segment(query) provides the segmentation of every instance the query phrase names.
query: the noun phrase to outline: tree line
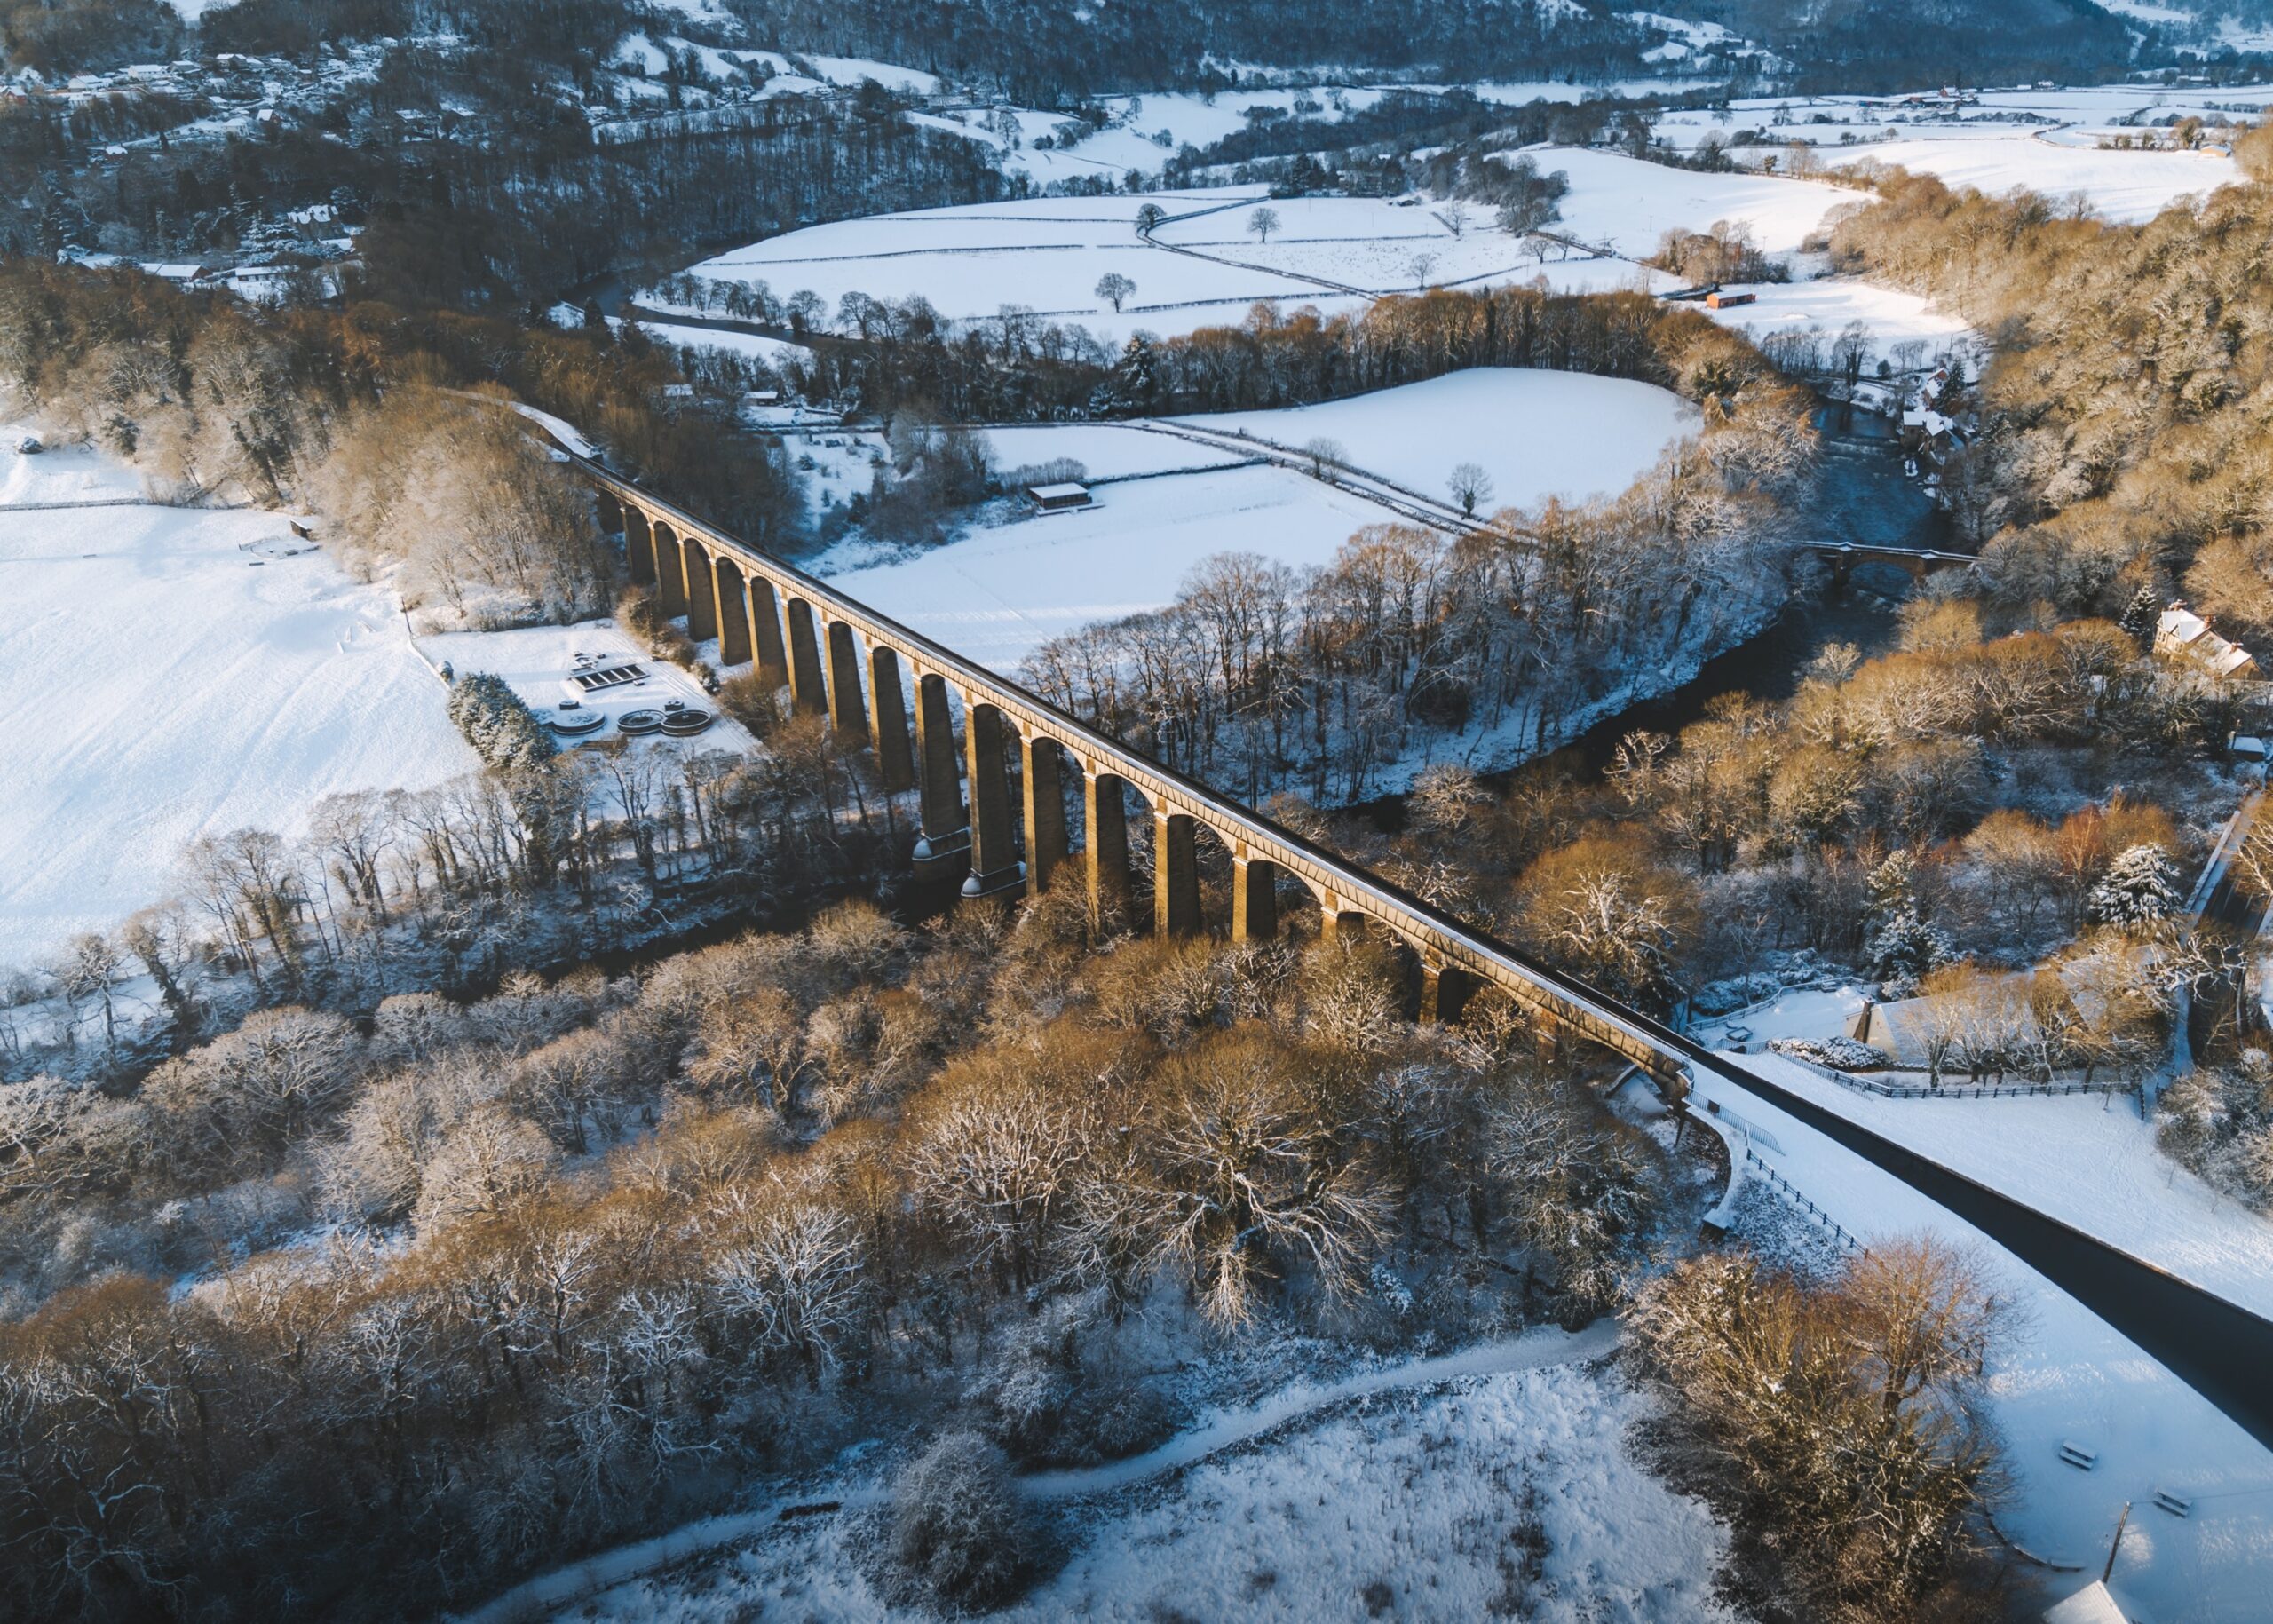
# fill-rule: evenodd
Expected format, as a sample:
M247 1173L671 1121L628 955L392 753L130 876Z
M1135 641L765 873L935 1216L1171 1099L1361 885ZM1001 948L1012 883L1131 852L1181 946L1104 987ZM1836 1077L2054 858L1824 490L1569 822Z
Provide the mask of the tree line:
M1805 480L1814 458L1805 398L1760 373L1715 403L1703 436L1670 448L1656 468L1616 499L1500 511L1480 530L1457 535L1414 526L1377 524L1358 532L1325 568L1302 572L1254 554L1224 554L1198 566L1168 607L1052 638L1026 659L1021 678L1055 703L1179 768L1255 799L1292 788L1319 804L1363 800L1382 767L1480 733L1509 753L1548 750L1633 673L1715 650L1774 614L1789 589L1786 498Z
M135 462L161 489L185 500L238 490L262 503L321 505L350 565L403 558L413 564L412 593L459 614L488 600L478 622L572 617L606 601L612 573L590 509L506 413L502 396L479 405L462 392L487 385L579 422L661 487L764 547L801 535L804 505L793 470L709 414L670 410L664 390L678 375L653 346L445 313L414 313L368 301L334 310L261 311L218 294L187 293L156 277L18 258L0 260L0 379L20 410Z

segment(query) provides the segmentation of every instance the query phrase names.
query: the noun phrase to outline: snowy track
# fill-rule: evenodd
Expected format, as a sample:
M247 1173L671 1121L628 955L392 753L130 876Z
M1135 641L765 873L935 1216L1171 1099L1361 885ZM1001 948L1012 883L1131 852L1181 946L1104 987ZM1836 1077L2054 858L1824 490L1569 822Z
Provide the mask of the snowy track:
M1408 1361L1315 1387L1292 1387L1254 1408L1222 1415L1144 1455L1095 1468L1033 1475L1021 1482L1036 1500L1057 1501L1108 1493L1199 1464L1312 1415L1374 1395L1598 1359L1616 1351L1620 1336L1616 1322L1604 1320L1574 1334L1546 1327L1441 1357ZM756 1537L791 1519L798 1509L861 1509L883 1504L886 1495L874 1485L774 1499L751 1511L708 1518L527 1580L473 1611L455 1616L463 1624L527 1624L622 1585Z

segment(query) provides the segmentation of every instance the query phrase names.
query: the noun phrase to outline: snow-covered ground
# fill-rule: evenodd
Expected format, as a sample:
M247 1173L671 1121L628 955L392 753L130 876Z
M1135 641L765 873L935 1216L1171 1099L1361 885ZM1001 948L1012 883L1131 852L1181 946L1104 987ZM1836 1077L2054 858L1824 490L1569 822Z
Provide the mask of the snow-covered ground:
M1233 455L1144 427L1122 424L1068 424L1000 426L985 431L999 470L1006 471L1066 458L1080 462L1092 480L1114 479L1216 468L1239 459Z
M437 667L447 662L460 677L486 671L503 677L525 702L542 716L561 702L563 681L575 669L580 654L601 669L637 663L647 675L641 680L583 699L580 709L607 718L605 726L590 737L599 743L619 739L615 721L628 710L661 709L672 701L716 713L716 704L688 673L645 654L610 619L566 625L425 635L419 639L420 647ZM755 741L739 724L717 715L707 731L683 738L648 735L638 748L700 751L748 749Z
M1440 1390L1349 1397L1303 1414L1299 1393L1264 1409L1279 1430L1243 1445L1239 1414L1195 1427L1162 1453L1197 1462L1171 1480L1111 1494L1081 1517L1070 1560L1000 1618L1018 1623L1075 1617L1141 1624L1176 1619L1282 1620L1477 1620L1500 1613L1570 1624L1612 1618L1635 1624L1701 1624L1736 1618L1711 1593L1728 1537L1701 1505L1671 1492L1630 1456L1628 1433L1654 1402L1611 1372L1517 1358L1506 1368L1437 1379ZM575 1610L605 1624L690 1624L778 1614L818 1621L910 1620L930 1615L884 1606L863 1580L844 1517L753 1523L738 1549L685 1574L618 1586ZM1542 1331L1506 1346L1567 1359L1598 1354L1608 1339ZM1116 1490L1137 1472L1110 1467L1068 1477L1076 1487ZM1520 1573L1532 1516L1540 1555L1535 1580ZM1029 1484L1045 1500L1067 1485L1037 1478ZM865 1483L843 1496L848 1504L876 1498Z
M2097 1576L2124 1503L2134 1504L2112 1586L2137 1619L2237 1624L2265 1618L2264 1575L2273 1570L2273 1456L2185 1384L2061 1290L1937 1204L1757 1097L1708 1073L1699 1074L1693 1103L1720 1102L1721 1116L1699 1115L1741 1145L1748 1127L1754 1151L1862 1242L1930 1232L1971 1251L2021 1317L2020 1335L1989 1375L1989 1397L2016 1477L2016 1501L2000 1524L2019 1545L2062 1567L2043 1575L2050 1596L2063 1596ZM1770 1055L1740 1061L1787 1089L1806 1091L1817 1080L1805 1068ZM2192 1516L2177 1519L2151 1505L2158 1488L2194 1500ZM2070 1440L2098 1454L2096 1469L2084 1472L2060 1461L2059 1447Z
M1311 303L1334 291L1312 281L1160 250L1137 238L1134 217L1148 201L1169 209L1211 208L1261 196L1259 187L1204 194L1037 200L880 216L808 227L721 255L690 267L693 275L714 281L765 282L778 299L809 290L826 301L832 315L847 292L893 302L921 296L947 318L964 321L994 318L1007 306L1081 323L1102 335L1117 336L1140 329L1164 334L1238 321L1254 302ZM1125 276L1137 285L1118 317L1096 288L1111 273Z
M777 369L790 365L808 365L815 359L814 353L805 345L764 335L723 329L642 320L633 324L653 342L677 348L716 349L742 355Z
M2024 186L2057 201L2079 193L2102 218L2120 223L2148 220L2186 194L2202 194L2243 178L2231 157L2198 151L2119 151L2018 134L1973 139L1897 139L1856 150L1856 157L1936 176L1952 186L1971 187L1993 194Z
M1152 177L1185 145L1202 149L1250 127L1254 112L1273 111L1336 123L1350 113L1369 110L1390 94L1443 95L1453 87L1437 84L1327 86L1261 88L1203 94L1181 92L1101 98L1098 103L1111 118L1108 127L1097 131L1060 114L1022 107L949 107L907 114L909 122L987 145L1003 173L1026 176L1037 188L1057 180L1108 178L1117 182L1131 170ZM1486 102L1512 107L1540 101L1571 104L1593 96L1673 94L1700 82L1688 79L1647 79L1596 86L1558 82L1484 82L1457 87Z
M1171 600L1192 566L1221 551L1255 551L1295 566L1325 565L1356 530L1400 517L1356 492L1277 466L1198 471L1099 487L1094 509L979 528L948 544L875 566L866 547L824 555L816 566L866 603L995 669L1009 672L1041 641L1088 624L1155 608ZM1575 373L1479 368L1311 408L1191 418L1192 424L1250 433L1295 448L1320 436L1339 440L1351 466L1445 501L1446 477L1456 463L1473 460L1492 474L1498 504L1531 504L1551 494L1572 498L1622 490L1694 423L1693 410L1667 390ZM998 463L1040 461L1039 453L1077 456L1101 476L1106 468L1213 467L1226 453L1139 428L1091 427L994 431Z
M1827 183L1747 173L1696 171L1669 167L1611 152L1564 147L1541 147L1526 153L1543 171L1563 171L1572 188L1560 202L1561 221L1550 229L1584 242L1607 244L1622 256L1636 259L1655 253L1665 233L1675 228L1702 232L1721 220L1748 226L1758 247L1774 256L1790 256L1822 227L1825 217L1836 208L1866 202L1868 194Z
M1851 986L1827 990L1812 987L1793 987L1765 1002L1716 1019L1698 1023L1692 1033L1699 1042L1716 1047L1725 1043L1757 1051L1768 1042L1779 1037L1829 1038L1844 1034L1848 1023L1867 1000L1863 988ZM1746 1039L1734 1039L1731 1029L1741 1029L1749 1034Z
M0 706L11 720L6 766L0 770L0 963L33 962L77 931L105 929L174 891L172 866L188 841L249 826L294 833L319 796L353 789L429 787L477 764L444 714L442 688L413 649L389 591L352 582L322 553L296 541L281 514L132 506L26 510L26 504L130 500L141 484L122 463L86 450L59 450L30 458L0 451ZM12 448L21 430L6 429L0 441Z
M943 315L963 322L997 320L1006 307L1081 326L1113 344L1136 331L1175 336L1202 327L1239 324L1256 302L1332 314L1364 309L1370 296L1435 286L1543 282L1558 290L1582 292L1672 286L1672 279L1619 259L1590 259L1549 242L1511 239L1477 210L1455 236L1443 205L1403 207L1378 199L1266 200L1260 187L1232 187L1191 193L1018 201L875 217L804 228L692 265L691 273L711 282L764 282L778 300L806 289L825 301L831 319L847 292L893 302L922 296ZM1168 210L1172 217L1148 243L1136 234L1136 212L1149 202ZM1119 313L1096 289L1105 276L1118 273L1136 284ZM1282 220L1265 242L1247 229L1248 215L1267 202ZM672 330L673 342L719 343L729 337ZM669 313L670 302L650 293L641 302Z
M1159 242L1336 286L1377 294L1414 291L1422 286L1484 286L1557 275L1559 264L1594 265L1614 278L1605 286L1652 286L1652 273L1630 266L1558 259L1564 250L1541 239L1512 237L1496 227L1492 212L1476 204L1372 198L1282 199L1268 204L1279 220L1265 242L1247 223L1255 205L1244 200L1227 208L1187 215L1164 225L1154 235Z
M1457 464L1473 462L1489 474L1495 492L1487 506L1533 506L1551 495L1573 500L1622 492L1653 464L1667 446L1698 429L1698 409L1667 390L1636 381L1549 370L1475 368L1401 387L1318 405L1277 410L1207 415L1177 421L1298 449L1319 437L1338 442L1349 464L1438 501L1448 501L1447 477Z
M1095 622L1113 620L1165 605L1194 565L1221 551L1259 551L1294 566L1324 565L1356 530L1392 516L1370 502L1280 467L1253 467L1105 486L1089 511L1018 520L970 532L960 539L886 565L847 570L848 558L823 556L815 567L862 602L988 667L1009 674L1041 641Z
M1729 285L1731 290L1753 292L1756 302L1717 310L1694 306L1720 323L1746 332L1756 344L1776 333L1814 330L1827 346L1851 323L1859 322L1870 337L1872 360L1885 359L1895 345L1912 340L1926 343L1929 355L1952 345L1974 345L1978 340L1968 324L1918 295L1843 275L1778 283Z
M1907 105L1900 99L1848 96L1739 99L1725 108L1669 111L1654 122L1659 138L1690 149L1710 139L1730 145L1743 131L1758 131L1765 146L1731 146L1741 161L1780 160L1780 147L1794 140L1810 143L1826 167L1868 161L1896 165L1997 194L2021 186L2058 199L2080 192L2103 218L2119 221L2143 220L2188 193L2202 193L2241 178L2230 157L2200 151L2111 150L2103 144L2119 137L2134 142L2158 138L2158 127L2182 117L2250 119L2273 102L2273 88L2163 87L2115 84L2043 91L1989 91L1962 106Z
M1805 1097L1960 1172L2269 1318L2273 1318L2273 1224L2219 1192L2158 1150L2152 1124L2141 1119L2134 1099L2121 1096L2055 1096L1968 1100L1896 1099L1873 1095L1807 1073L1786 1085Z

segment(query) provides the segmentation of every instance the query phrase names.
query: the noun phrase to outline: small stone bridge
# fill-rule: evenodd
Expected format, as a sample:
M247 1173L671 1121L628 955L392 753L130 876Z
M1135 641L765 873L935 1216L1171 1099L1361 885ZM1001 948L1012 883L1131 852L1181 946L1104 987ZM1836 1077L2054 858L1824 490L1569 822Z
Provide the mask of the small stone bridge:
M1834 584L1844 585L1857 564L1882 563L1902 569L1921 586L1928 575L1943 569L1971 566L1979 561L1974 555L1928 549L1917 549L1849 542L1810 543L1807 549L1831 566Z
M633 579L653 585L667 614L685 615L697 640L717 637L725 664L753 661L760 673L788 686L797 710L824 717L844 743L871 749L888 788L921 792L917 864L967 871L963 894L1039 893L1058 883L1083 883L1094 897L1131 887L1126 823L1132 792L1153 820L1153 923L1164 934L1201 930L1195 838L1203 828L1230 851L1234 873L1232 935L1245 940L1276 932L1279 875L1305 887L1328 932L1366 927L1410 949L1421 970L1420 1017L1452 1020L1478 987L1492 986L1569 1034L1600 1045L1651 1073L1679 1109L1693 1077L1708 1076L1769 1103L1920 1191L2070 1293L2273 1449L2273 1322L1857 1124L1453 919L1197 782L1142 757L1008 680L871 610L817 578L744 545L579 455L569 459L596 490L604 529L622 533ZM1972 562L1965 555L1833 544L1839 556L1901 564L1917 573ZM1068 772L1082 778L1086 844L1070 850L1064 791ZM1023 805L1012 807L1005 757L1018 750ZM966 724L960 749L953 733L949 693L960 700Z

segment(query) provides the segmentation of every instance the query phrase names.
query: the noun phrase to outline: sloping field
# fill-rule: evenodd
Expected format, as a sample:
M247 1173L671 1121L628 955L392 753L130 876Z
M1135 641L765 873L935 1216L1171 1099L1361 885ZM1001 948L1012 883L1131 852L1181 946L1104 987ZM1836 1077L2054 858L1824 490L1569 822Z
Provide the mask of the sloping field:
M171 891L174 860L189 840L253 825L291 833L320 796L358 788L424 788L476 765L444 713L442 689L412 649L388 592L351 581L318 551L284 557L294 539L279 514L131 506L27 511L22 503L115 499L137 487L127 470L84 453L59 452L35 460L9 456L0 518L0 711L9 718L8 768L0 773L0 963L33 962L77 931L105 928Z
M1666 445L1698 426L1697 410L1667 390L1635 381L1547 370L1478 368L1343 400L1283 410L1208 415L1184 421L1300 448L1320 436L1338 441L1349 463L1436 500L1449 500L1446 481L1454 465L1472 462L1486 471L1495 489L1491 506L1532 506L1551 495L1571 499L1621 492L1652 464Z

